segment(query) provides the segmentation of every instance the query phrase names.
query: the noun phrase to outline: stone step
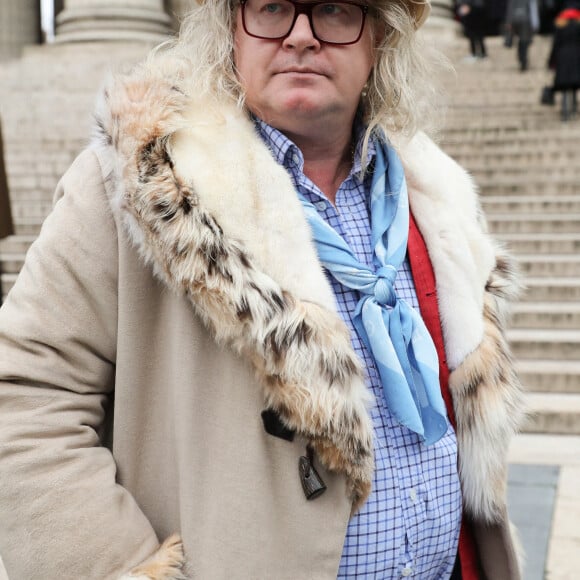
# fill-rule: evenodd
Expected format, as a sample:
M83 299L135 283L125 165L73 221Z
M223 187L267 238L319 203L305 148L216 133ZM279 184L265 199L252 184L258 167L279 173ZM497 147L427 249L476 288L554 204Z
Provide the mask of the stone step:
M483 126L467 128L463 125L448 125L445 129L445 135L441 142L443 149L449 152L467 152L471 155L478 151L494 151L495 154L516 152L525 148L534 146L546 150L556 150L560 148L573 152L578 139L577 134L578 130L574 123L567 124L555 123L540 129L527 127L510 127L499 123L494 127L487 127Z
M580 213L580 195L575 195L545 196L541 194L527 196L523 195L510 196L504 195L499 196L487 195L481 195L482 206L490 219L492 214L509 212L518 213L541 213L545 215L550 215L554 213Z
M580 195L580 179L554 179L550 181L540 177L532 178L526 181L519 181L509 180L498 177L493 179L479 179L477 183L481 190L483 195L529 195L542 191L543 195L557 196L562 194L569 195Z
M510 328L547 329L572 329L580 330L580 302L540 302L522 301L516 303L512 306L510 324Z
M523 281L525 288L521 298L522 301L539 302L563 302L561 303L575 302L580 300L580 277L540 277L524 276Z
M580 158L571 166L563 166L553 165L546 163L537 163L521 161L510 168L500 167L477 167L462 160L462 164L466 167L475 179L477 183L495 180L506 182L514 182L534 180L543 180L550 178L561 180L576 180L580 179Z
M467 165L474 171L492 168L510 170L516 167L535 166L544 166L568 168L577 163L579 152L571 146L569 149L561 148L543 149L523 143L520 148L498 153L495 148L485 149L468 153L463 151L461 155L463 163Z
M53 206L52 201L48 200L37 200L33 202L24 202L20 199L19 202L11 204L11 211L14 222L34 221L37 223L42 222L50 212Z
M507 92L504 87L499 87L495 90L490 86L486 92L481 90L468 96L465 91L459 91L454 97L455 107L448 112L448 121L452 122L458 119L482 123L494 119L488 119L473 116L467 117L466 113L475 109L490 113L495 112L505 115L513 113L509 121L509 126L515 125L534 116L549 116L551 111L550 107L543 107L536 99L537 94L531 95L529 91L524 91L525 87L511 88ZM468 76L464 77L465 89L473 91L478 87L469 86L470 82ZM522 105L526 105L525 110Z
M464 143L468 134L476 136L480 139L489 139L493 137L495 143L502 145L513 142L514 138L521 138L528 139L528 143L533 143L535 138L549 136L562 136L565 142L572 140L575 132L574 123L567 124L559 122L547 123L540 127L529 123L522 109L533 109L533 113L543 112L547 119L552 116L552 108L538 106L529 107L522 98L513 117L508 123L491 125L487 124L494 119L489 114L493 108L500 112L502 107L495 102L493 107L488 107L485 102L465 104L465 98L458 94L454 96L447 111L445 132L442 137L445 143L449 141ZM499 95L493 98L501 98L507 92L502 90ZM456 123L457 119L469 125ZM468 112L481 114L475 114L467 115ZM459 112L459 117L455 114Z
M14 222L14 228L17 235L30 236L37 236L40 231L42 225L43 219L39 218L22 218Z
M498 63L494 62L490 71L494 75L488 75L488 83L485 91L480 90L477 94L472 94L473 89L481 87L481 79L478 74L473 76L473 72L481 73L463 67L461 82L455 90L454 100L462 104L462 108L479 107L488 105L500 107L503 103L505 108L515 105L521 105L524 101L533 106L524 111L520 109L517 119L523 116L531 110L542 110L546 108L541 105L536 97L540 93L534 91L533 96L529 90L529 77L521 82L511 82L508 91L505 86L505 74L498 70ZM456 113L458 109L454 108L449 112L450 116Z
M0 240L0 254L25 254L30 246L36 238L36 235L14 235Z
M493 154L499 156L505 155L509 160L521 156L523 150L537 148L542 139L546 139L545 150L551 155L561 155L564 151L567 156L571 157L570 164L576 163L575 140L563 141L557 136L539 136L534 140L529 141L526 132L520 137L513 136L511 141L504 143L494 143L494 138L486 139L477 138L473 131L465 130L465 142L442 143L442 149L451 157L463 165L468 167L482 165L486 162L486 154ZM480 160L475 162L474 158Z
M516 257L523 274L529 277L576 277L580 278L580 254L559 254L555 255L543 254L539 255L529 254L520 254Z
M480 127L491 126L498 127L497 118L503 117L507 123L502 127L506 129L516 127L529 126L532 121L539 118L548 119L552 116L553 110L547 107L543 107L528 95L518 92L504 91L500 89L496 95L481 98L473 97L473 102L467 105L456 99L456 105L448 115L448 122L455 125L460 121L468 126L475 126ZM474 109L484 114L479 118L469 114ZM533 124L530 128L537 129Z
M556 468L562 467L566 470L578 465L580 454L580 435L536 434L529 434L519 433L511 440L508 457L510 464L533 466L541 466L542 470L549 466ZM563 580L569 580L571 576L564 571L560 574L545 576L541 567L539 567L535 576L535 580L545 580L549 578ZM564 548L564 560L568 561L569 552ZM534 514L532 512L530 521L535 522ZM576 530L574 521L569 529ZM538 484L543 485L540 480L532 483L533 485ZM527 569L528 559L525 564ZM574 492L574 498L578 496ZM562 495L559 490L558 495ZM573 513L569 514L574 517Z
M12 254L0 253L0 271L3 273L18 274L20 271L24 262L25 254Z
M27 174L15 174L8 165L8 178L11 196L15 203L19 200L21 195L27 196L27 195L46 200L51 200L58 180L59 176L55 175L49 176L43 176Z
M485 91L480 90L476 95L471 91L480 87L480 79L476 79L470 74L463 74L461 86L454 95L454 101L459 104L449 112L449 117L452 118L463 111L472 108L497 108L501 113L514 107L521 107L515 112L519 113L511 120L514 122L523 118L532 113L541 114L550 109L541 105L536 98L539 92L532 95L525 84L513 85L508 88L511 90L505 90L505 86L501 86L504 80L504 75L500 73L494 68L494 79L490 79ZM527 110L522 110L521 105L528 104Z
M512 251L518 254L572 254L580 251L580 232L578 233L569 233L557 234L551 233L529 234L525 233L503 234L497 237L505 242Z
M544 360L516 360L516 368L523 385L528 389L535 392L556 393L569 393L580 394L580 361Z
M450 156L475 169L496 168L510 170L523 164L534 164L540 166L557 166L573 168L577 161L577 154L574 149L575 139L562 140L559 135L546 132L544 136L539 135L532 140L529 136L529 130L513 129L510 139L494 143L495 139L482 136L476 127L469 128L465 127L462 134L458 133L453 136L454 141L441 143L443 150ZM541 138L546 140L545 147L538 148Z
M512 329L507 330L507 336L514 355L516 359L529 360L552 360L575 361L580 360L580 330L568 329Z
M576 141L572 140L562 143L557 136L549 137L544 149L539 149L536 141L529 142L527 137L513 138L513 142L503 144L479 139L471 134L472 139L464 142L442 143L442 148L448 155L462 164L475 169L483 169L491 166L495 168L510 169L516 166L520 166L524 163L542 166L564 163L571 167L577 163L578 154L574 147ZM496 159L504 160L500 163ZM538 152L542 151L542 157Z
M474 103L472 107L467 108L457 104L453 112L448 118L448 124L452 127L461 127L465 131L495 130L500 126L504 130L520 131L524 129L535 131L540 131L551 128L557 121L553 110L534 107L518 99L520 101L504 107L496 102L484 102ZM523 107L527 108L525 113L518 112ZM475 118L474 112L482 117Z
M14 284L17 278L17 274L2 274L0 277L1 293L2 291L3 300L5 299L8 293Z
M530 416L523 429L524 433L544 433L568 435L580 435L580 395L574 394L532 393L528 393L527 400Z
M35 204L42 203L40 204L52 203L54 192L52 192L49 196L35 188L20 189L16 194L14 188L11 188L11 193L12 205L21 204Z
M574 301L580 301L580 277L561 277L557 278L547 277L524 277L523 281L526 287L522 299L534 302L556 302L561 301L565 302Z
M580 213L554 213L549 215L520 213L497 213L488 216L488 222L491 231L497 234L510 233L580 233Z
M464 123L463 127L478 126L481 133L493 131L505 138L511 132L525 128L533 132L549 132L554 133L559 131L563 133L570 131L569 127L560 123L545 124L541 126L531 123L530 119L537 117L548 119L552 117L554 109L542 106L533 99L529 101L529 95L519 90L515 92L511 90L500 89L492 98L474 100L472 104L466 105L464 101L469 99L459 93L453 96L453 102L447 112L446 123L452 130L454 135L461 133L462 123ZM511 119L505 119L505 125L497 122L493 126L494 119L490 114L494 112L500 114L508 112L513 113ZM503 108L498 99L508 95L515 99ZM484 113L481 115L467 115L470 111Z

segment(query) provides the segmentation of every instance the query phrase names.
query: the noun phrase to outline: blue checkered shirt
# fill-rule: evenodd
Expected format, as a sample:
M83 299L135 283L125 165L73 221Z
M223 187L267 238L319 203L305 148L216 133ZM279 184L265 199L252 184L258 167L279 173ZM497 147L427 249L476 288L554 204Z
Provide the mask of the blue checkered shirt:
M444 437L433 446L424 446L417 434L398 424L385 405L380 379L372 357L356 331L351 318L359 298L358 292L348 289L328 275L337 300L339 313L350 329L354 349L364 362L367 370L367 383L376 401L371 413L375 431L375 470L372 493L363 508L349 522L337 579L382 580L411 577L421 580L449 580L457 553L462 508L460 487L457 470L457 450L455 433L450 425ZM257 120L259 133L270 148L275 158L289 173L296 187L316 208L322 217L349 243L356 257L364 264L372 265L371 236L368 201L370 176L361 181L360 139L352 171L337 191L335 207L330 203L319 189L303 172L303 157L299 149L279 131ZM398 296L417 309L418 303L409 263L405 260L397 276L395 286ZM368 162L374 157L375 147L371 141Z

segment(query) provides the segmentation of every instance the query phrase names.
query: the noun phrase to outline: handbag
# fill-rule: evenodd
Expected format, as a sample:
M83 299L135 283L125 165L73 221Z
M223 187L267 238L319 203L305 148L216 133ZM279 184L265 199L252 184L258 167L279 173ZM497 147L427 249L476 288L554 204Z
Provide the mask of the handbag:
M550 86L545 86L542 88L540 101L542 105L555 105L555 100L554 89Z

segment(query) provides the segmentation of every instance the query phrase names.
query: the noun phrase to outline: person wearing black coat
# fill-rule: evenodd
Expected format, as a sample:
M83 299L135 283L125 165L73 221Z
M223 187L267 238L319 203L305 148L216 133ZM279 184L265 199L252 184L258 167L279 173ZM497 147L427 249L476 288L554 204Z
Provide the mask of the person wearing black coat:
M465 35L470 40L471 55L471 59L478 60L487 57L487 53L484 40L486 23L486 13L485 0L460 0L457 6L457 15L463 26Z
M555 71L553 89L562 93L562 120L566 121L577 112L577 91L580 87L580 5L574 4L559 13L555 21L553 44L548 63L549 67Z

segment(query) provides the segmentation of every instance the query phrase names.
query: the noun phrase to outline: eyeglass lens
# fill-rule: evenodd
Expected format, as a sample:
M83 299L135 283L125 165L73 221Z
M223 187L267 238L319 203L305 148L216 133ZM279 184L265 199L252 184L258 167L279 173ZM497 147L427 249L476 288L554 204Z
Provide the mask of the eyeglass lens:
M324 42L339 44L348 44L357 42L361 35L365 16L365 6L349 2L295 3L288 0L245 0L242 5L244 29L249 35L266 39L278 39L286 37L291 31L298 14L305 13L309 15L315 37Z

